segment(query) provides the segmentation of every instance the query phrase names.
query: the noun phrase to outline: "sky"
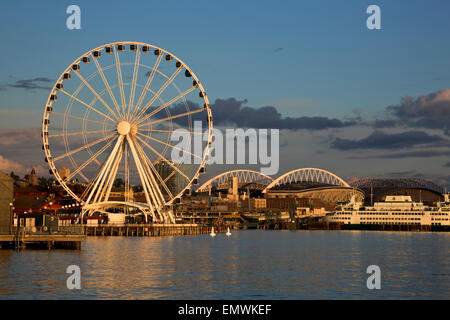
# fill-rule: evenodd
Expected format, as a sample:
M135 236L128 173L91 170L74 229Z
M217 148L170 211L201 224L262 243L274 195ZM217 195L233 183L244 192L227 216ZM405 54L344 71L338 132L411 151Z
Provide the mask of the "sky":
M430 179L442 186L450 187L450 41L449 1L355 1L170 1L2 1L0 15L2 48L0 52L0 170L24 172L33 166L43 174L47 171L36 130L40 127L43 108L53 82L72 61L90 49L109 42L125 40L146 42L164 48L182 58L202 81L212 105L215 127L281 128L280 145L280 175L289 170L304 167L320 167L343 177L417 177ZM81 30L67 30L66 25L66 7L76 3L81 9ZM376 3L381 9L381 30L370 30L366 27L367 7ZM226 169L215 166L210 172L220 172Z

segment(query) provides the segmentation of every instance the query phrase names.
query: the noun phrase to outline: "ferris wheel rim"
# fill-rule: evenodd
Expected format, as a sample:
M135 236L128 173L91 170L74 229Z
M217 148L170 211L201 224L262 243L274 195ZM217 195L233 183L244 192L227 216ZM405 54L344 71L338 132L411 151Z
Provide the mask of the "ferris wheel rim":
M202 97L205 103L205 109L200 111L206 110L208 122L208 139L202 156L202 160L193 176L188 183L177 195L173 195L172 198L165 202L165 205L170 205L184 194L186 190L190 189L195 179L198 179L201 170L205 167L211 146L212 136L212 113L208 97L202 84L198 77L186 63L175 55L168 51L160 47L143 42L135 41L117 41L101 45L88 51L74 60L61 74L53 85L51 89L45 105L42 124L42 138L45 156L50 167L51 172L60 185L79 203L84 204L84 200L76 195L67 185L67 181L61 177L52 155L49 145L48 131L49 125L46 121L50 118L50 113L48 107L52 107L53 102L50 97L60 91L56 88L58 83L62 83L65 74L72 74L72 65L81 63L84 57L93 57L94 52L103 50L107 47L115 47L119 45L136 45L137 48L146 46L154 50L160 50L160 55L169 55L174 59L181 64L180 70L184 68L188 71L196 83L195 88L198 88L203 95ZM101 138L108 143L112 144L119 138L113 134ZM119 122L119 118L114 121L114 117L104 116L105 122L107 117L113 125ZM164 109L168 110L169 102ZM160 69L155 71L161 73ZM91 111L86 109L86 113ZM141 138L136 136L137 140ZM192 115L188 114L189 118Z

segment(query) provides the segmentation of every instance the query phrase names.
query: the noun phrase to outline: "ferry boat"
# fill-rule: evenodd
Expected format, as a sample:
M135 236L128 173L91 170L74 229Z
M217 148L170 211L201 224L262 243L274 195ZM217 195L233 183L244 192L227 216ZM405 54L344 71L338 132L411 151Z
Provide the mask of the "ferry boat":
M363 225L412 225L435 226L450 226L450 207L449 194L444 194L444 202L438 203L434 206L427 206L420 202L413 202L411 196L405 195L387 195L384 202L375 202L373 206L363 206L361 202L356 202L354 196L348 203L339 205L334 212L326 216L326 221L344 224Z

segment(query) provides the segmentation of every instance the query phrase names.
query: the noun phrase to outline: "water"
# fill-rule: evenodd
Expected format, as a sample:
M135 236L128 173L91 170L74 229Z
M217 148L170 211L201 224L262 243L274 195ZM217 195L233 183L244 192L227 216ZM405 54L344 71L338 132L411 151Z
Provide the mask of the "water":
M450 233L330 231L232 231L231 238L219 233L214 239L207 235L163 237L158 238L90 237L83 243L81 251L58 250L30 250L22 251L0 250L0 299L259 299L450 299ZM82 290L68 290L66 286L66 267L72 264L80 266L82 274ZM381 290L368 290L366 286L366 267L374 264L381 267Z

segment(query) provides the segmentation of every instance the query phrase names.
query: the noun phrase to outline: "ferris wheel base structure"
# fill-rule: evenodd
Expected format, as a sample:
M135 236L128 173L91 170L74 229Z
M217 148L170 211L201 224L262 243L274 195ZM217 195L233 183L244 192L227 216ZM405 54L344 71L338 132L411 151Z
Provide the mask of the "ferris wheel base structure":
M94 203L83 206L81 214L81 221L83 221L83 217L92 215L95 213L99 213L108 215L113 213L106 210L120 207L123 208L123 213L129 213L131 212L130 208L138 210L138 213L143 214L145 218L145 222L148 223L149 221L149 216L152 217L152 222L157 222L158 220L155 215L153 211L146 205L141 203L120 201L108 201L104 202ZM175 219L172 210L168 210L166 211L162 211L164 218L160 223L170 223L175 224Z

